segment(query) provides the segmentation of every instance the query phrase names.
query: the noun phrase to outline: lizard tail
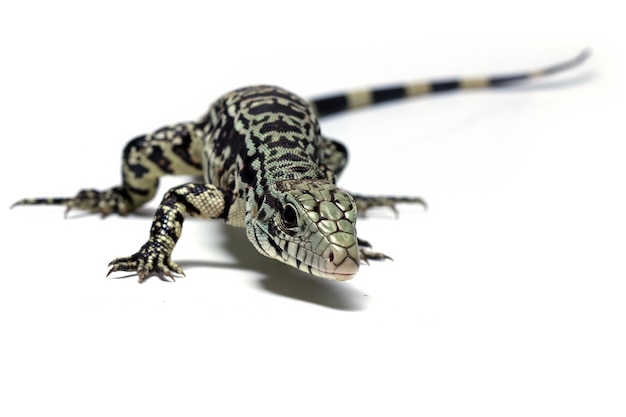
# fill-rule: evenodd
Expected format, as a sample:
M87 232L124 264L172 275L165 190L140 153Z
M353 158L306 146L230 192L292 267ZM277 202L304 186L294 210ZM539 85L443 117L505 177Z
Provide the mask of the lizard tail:
M446 79L427 82L418 82L371 89L356 90L344 93L311 99L311 102L320 117L358 108L365 107L380 103L421 95L431 94L463 89L472 89L495 88L508 86L566 71L583 63L590 55L590 51L586 49L570 60L541 68L537 70L508 74L483 77Z

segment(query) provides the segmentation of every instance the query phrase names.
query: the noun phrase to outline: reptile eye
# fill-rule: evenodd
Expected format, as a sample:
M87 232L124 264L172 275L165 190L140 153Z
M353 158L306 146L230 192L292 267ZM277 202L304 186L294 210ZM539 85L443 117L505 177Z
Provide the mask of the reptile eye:
M291 204L287 204L283 209L282 216L282 222L285 228L291 229L297 226L297 216L296 209Z

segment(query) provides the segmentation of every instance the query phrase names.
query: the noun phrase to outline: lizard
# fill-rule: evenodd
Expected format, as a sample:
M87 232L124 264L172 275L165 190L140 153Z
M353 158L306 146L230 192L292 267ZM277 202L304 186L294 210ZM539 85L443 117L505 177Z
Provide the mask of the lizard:
M419 204L426 208L426 202L420 197L372 196L349 193L335 184L348 162L348 151L344 145L321 134L319 119L325 116L394 100L456 90L507 87L564 71L583 63L590 53L586 50L569 60L530 71L475 78L457 78L408 83L346 92L307 100L283 88L267 85L258 85L236 89L217 99L205 114L195 121L171 124L130 140L122 152L122 184L104 190L84 189L71 198L34 198L18 200L14 205L63 205L67 210L78 209L108 215L114 213L126 216L155 196L161 175L185 175L202 176L202 180L173 187L165 193L153 217L148 239L134 255L113 259L107 276L116 271L136 272L140 283L150 275L175 279L175 275L184 275L182 268L171 259L172 252L181 235L185 216L224 220L229 225L244 228L248 239L261 254L318 277L341 281L354 277L363 261L390 259L387 255L372 250L370 244L356 235L357 214L377 206L395 207L399 203Z

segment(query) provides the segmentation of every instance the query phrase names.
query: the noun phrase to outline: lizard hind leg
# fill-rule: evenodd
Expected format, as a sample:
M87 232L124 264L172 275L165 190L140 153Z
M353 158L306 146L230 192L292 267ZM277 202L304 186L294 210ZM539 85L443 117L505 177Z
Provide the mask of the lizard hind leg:
M122 184L103 190L87 189L79 191L74 197L62 198L28 198L17 201L12 207L26 205L61 205L66 207L66 215L70 210L75 209L98 213L104 216L114 213L127 215L154 197L157 191L160 177L167 175L200 175L202 171L200 147L201 125L193 123L181 123L163 127L151 133L134 138L125 146L122 156Z
M320 165L326 172L327 176L331 182L335 183L335 181L341 174L347 165L348 159L348 150L343 144L335 140L324 137L321 148L321 154Z
M94 189L85 189L78 192L74 197L36 198L30 198L22 199L14 203L11 207L27 205L60 205L66 207L65 216L67 217L68 212L73 209L77 209L92 212L101 213L103 217L112 213L117 213L121 215L126 215L134 210L135 207L127 194L122 187L113 187L109 189L101 191Z

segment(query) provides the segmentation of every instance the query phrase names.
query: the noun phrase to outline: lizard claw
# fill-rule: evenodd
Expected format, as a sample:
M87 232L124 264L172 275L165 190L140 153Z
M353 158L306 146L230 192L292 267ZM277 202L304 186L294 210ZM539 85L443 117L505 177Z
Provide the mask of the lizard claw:
M359 248L360 256L360 260L367 265L369 265L369 260L386 260L384 259L394 260L390 257L382 253L376 252L370 250L372 244L362 239L358 239Z
M141 248L139 252L127 257L116 258L109 263L110 269L107 274L107 278L112 272L121 271L136 272L140 283L149 276L156 275L162 278L166 276L175 282L175 275L186 276L180 266L170 260L170 256L157 246L153 246L148 243Z
M371 248L372 246L368 241L358 238L357 237L358 246L361 247Z
M35 198L23 199L14 203L11 207L26 205L61 205L66 207L64 217L67 218L70 211L74 209L84 210L88 212L99 213L104 217L115 212L121 215L126 215L134 209L132 202L126 197L121 187L114 187L103 191L92 189L87 189L79 191L74 197Z
M359 215L365 216L368 210L374 207L387 207L393 212L396 217L398 217L399 213L396 206L398 204L416 204L422 206L423 210L428 210L428 205L425 200L419 197L397 197L375 196L369 196L353 195L356 203Z

